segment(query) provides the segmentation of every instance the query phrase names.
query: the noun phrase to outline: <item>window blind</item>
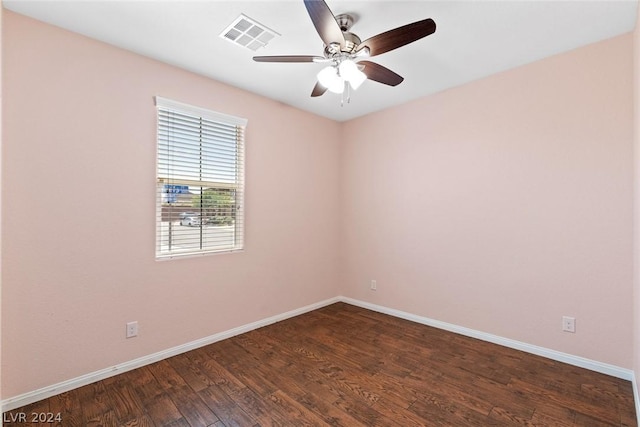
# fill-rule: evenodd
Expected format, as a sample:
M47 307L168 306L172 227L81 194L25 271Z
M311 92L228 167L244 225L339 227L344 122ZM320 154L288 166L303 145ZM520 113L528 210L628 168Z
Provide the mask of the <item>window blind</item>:
M243 250L244 238L244 132L246 120L162 98L156 97L157 115L157 164L156 259L181 256Z

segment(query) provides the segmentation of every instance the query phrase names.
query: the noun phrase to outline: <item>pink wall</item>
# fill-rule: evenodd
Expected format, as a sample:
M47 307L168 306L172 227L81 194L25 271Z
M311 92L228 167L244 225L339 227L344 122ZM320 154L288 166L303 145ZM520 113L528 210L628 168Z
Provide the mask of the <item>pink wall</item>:
M633 339L634 351L634 358L633 369L636 375L636 379L640 378L640 120L637 118L640 113L640 24L640 7L636 20L636 27L633 36L633 54L634 88L633 92L634 98L634 292L633 297L634 319ZM639 393L637 381L636 382L636 403L638 403ZM640 407L635 407L639 416L640 416Z
M2 300L1 296L2 284L2 210L2 197L1 199L2 187L2 119L2 107L3 103L2 96L2 72L3 68L2 59L3 56L2 49L3 44L2 39L2 32L3 10L2 0L0 0L0 331L2 331L2 326L1 322L2 316ZM0 384L2 384L2 353L1 338L0 341ZM0 399L2 398L1 387L0 388ZM2 421L0 421L0 427L2 426Z
M621 36L344 124L338 124L189 73L8 12L4 11L2 222L2 357L4 399L341 294L462 326L628 368L632 367L632 174L633 117L632 36ZM246 252L161 262L154 261L155 94L249 119L247 137ZM560 332L561 315L577 317L577 334ZM124 340L124 323L139 320L140 337ZM368 290L371 278L379 281L376 293Z
M338 217L332 214L339 198L339 124L6 11L3 24L5 72L3 78L4 96L3 243L3 398L8 398L339 295L337 269ZM155 95L247 118L246 249L244 253L155 262ZM140 335L125 341L125 322L139 320Z
M633 118L632 35L626 35L553 57L344 124L343 179L343 278L346 296L488 333L627 368L632 368L632 173ZM561 332L562 315L577 317L577 334ZM377 279L377 291L369 290L370 279Z

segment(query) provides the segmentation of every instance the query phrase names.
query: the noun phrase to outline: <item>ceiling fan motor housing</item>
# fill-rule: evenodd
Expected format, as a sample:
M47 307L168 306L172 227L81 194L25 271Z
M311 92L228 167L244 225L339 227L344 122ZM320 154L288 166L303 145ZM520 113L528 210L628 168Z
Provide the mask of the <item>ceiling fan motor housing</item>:
M361 43L361 39L355 34L348 32L343 32L343 34L345 41L344 47L341 48L339 43L332 43L324 48L325 57L330 58L340 54L345 54L349 55L354 53L356 49Z
M343 49L342 48L342 52L349 53L354 53L356 49L360 44L361 43L361 39L355 34L350 32L343 32L343 33L345 40L345 45Z
M343 34L345 43L341 49L339 41L337 41L325 47L325 57L330 58L341 53L348 54L352 54L361 43L361 39L355 34L348 31L350 29L355 21L354 16L347 14L339 14L335 18Z

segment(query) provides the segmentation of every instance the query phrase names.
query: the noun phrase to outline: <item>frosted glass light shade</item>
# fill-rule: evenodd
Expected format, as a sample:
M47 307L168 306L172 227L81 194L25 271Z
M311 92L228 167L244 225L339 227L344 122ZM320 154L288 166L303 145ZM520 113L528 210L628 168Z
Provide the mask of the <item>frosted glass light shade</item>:
M354 61L348 59L341 62L339 66L340 76L342 76L345 80L349 82L354 90L358 89L362 83L366 80L366 76L363 72L358 69L358 67Z
M318 81L325 87L330 91L339 94L343 92L344 88L344 79L338 75L337 69L332 66L328 66L321 70L317 75Z

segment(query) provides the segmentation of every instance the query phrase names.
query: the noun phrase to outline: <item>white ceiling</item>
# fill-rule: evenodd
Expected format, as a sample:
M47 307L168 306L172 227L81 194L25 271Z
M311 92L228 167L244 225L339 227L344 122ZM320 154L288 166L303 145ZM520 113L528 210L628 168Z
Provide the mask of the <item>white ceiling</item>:
M398 87L391 87L367 80L352 96L351 102L341 107L340 95L329 93L317 98L310 98L317 72L326 65L313 63L257 63L252 60L253 55L322 55L322 43L301 0L269 1L163 1L81 0L65 1L3 0L5 8L197 73L335 120L344 121L430 94L581 46L632 31L635 25L637 0L499 1L467 0L425 1L364 1L326 0L334 14L347 13L355 15L357 19L351 30L363 40L390 29L430 17L438 26L434 34L411 44L370 59L402 75L405 79ZM264 48L254 52L221 39L218 35L242 13L281 34Z

